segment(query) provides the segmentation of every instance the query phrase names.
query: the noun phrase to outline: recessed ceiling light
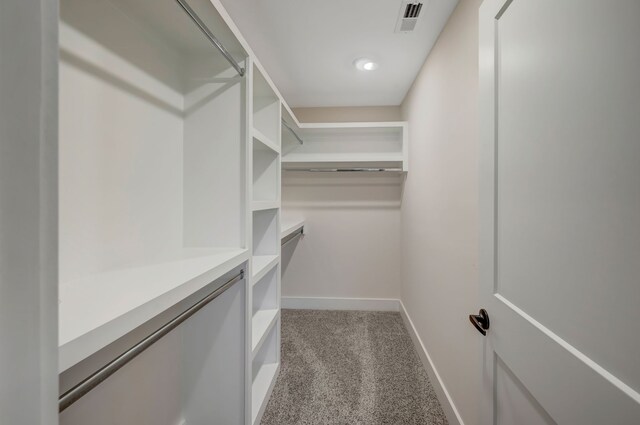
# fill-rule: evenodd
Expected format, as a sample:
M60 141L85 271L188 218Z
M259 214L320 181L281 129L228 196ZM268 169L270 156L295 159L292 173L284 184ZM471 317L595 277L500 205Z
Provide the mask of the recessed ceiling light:
M378 68L378 64L370 59L364 58L360 58L362 59L357 59L354 63L357 69L363 71L372 71L377 69Z

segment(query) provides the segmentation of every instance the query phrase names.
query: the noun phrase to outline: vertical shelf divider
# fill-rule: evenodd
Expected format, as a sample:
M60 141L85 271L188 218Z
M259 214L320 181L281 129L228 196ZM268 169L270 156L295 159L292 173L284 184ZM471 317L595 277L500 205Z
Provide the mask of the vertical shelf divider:
M247 67L248 71L247 80L248 84L247 97L249 111L247 120L248 188L247 244L251 254L250 271L247 281L248 300L247 313L247 402L247 425L259 424L272 391L280 368L280 299L281 295L280 234L281 164L281 101L279 95L256 62L250 61Z

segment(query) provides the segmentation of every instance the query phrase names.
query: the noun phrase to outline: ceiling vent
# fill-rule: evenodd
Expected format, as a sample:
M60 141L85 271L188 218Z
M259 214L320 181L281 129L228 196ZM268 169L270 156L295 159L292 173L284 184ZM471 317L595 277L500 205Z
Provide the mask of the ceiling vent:
M423 7L423 1L403 0L401 6L400 12L396 26L395 33L405 33L410 32L414 30Z

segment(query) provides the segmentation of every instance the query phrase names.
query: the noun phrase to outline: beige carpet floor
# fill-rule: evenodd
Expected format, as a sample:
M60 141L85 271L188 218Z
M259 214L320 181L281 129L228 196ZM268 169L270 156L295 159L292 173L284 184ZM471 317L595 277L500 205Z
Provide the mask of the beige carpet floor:
M447 424L445 416L399 314L390 312L319 311L310 310L282 310L282 358L281 371L262 419L262 425L291 425L295 424L334 425L358 424L437 425Z

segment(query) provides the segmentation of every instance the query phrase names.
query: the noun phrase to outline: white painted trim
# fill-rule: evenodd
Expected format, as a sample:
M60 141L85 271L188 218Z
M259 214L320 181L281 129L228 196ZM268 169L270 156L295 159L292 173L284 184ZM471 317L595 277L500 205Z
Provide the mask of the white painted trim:
M454 402L444 384L439 374L408 313L405 308L403 303L399 300L399 309L401 316L418 352L419 356L428 375L450 425L465 425L456 407Z
M281 297L281 306L285 309L306 309L329 310L348 310L371 311L400 311L400 305L401 303L399 299L385 299L363 298L339 298L317 297Z

